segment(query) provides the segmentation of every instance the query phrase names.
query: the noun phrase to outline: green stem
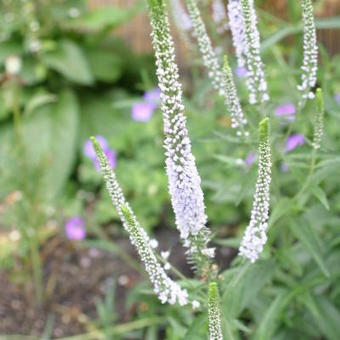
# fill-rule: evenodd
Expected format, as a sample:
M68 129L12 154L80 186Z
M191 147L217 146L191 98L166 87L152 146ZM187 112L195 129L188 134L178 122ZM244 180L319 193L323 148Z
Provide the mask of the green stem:
M38 242L36 230L34 230L34 234L30 236L30 248L32 265L33 273L33 277L35 288L35 293L38 304L41 306L43 302L43 289L42 268L39 250L39 242Z

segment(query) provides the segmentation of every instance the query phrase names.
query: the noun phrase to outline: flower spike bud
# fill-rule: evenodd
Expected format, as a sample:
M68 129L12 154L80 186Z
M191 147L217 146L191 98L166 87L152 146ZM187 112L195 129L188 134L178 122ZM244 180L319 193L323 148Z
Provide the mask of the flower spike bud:
M301 80L301 84L297 87L302 93L302 98L299 103L299 106L302 107L307 99L314 99L314 93L310 90L316 85L317 75L318 51L317 42L317 38L315 24L313 14L313 8L311 0L302 0L303 28L304 28L303 39L303 63L301 67L302 73Z
M314 149L319 149L321 145L323 134L323 127L324 123L323 119L324 115L324 100L321 88L318 88L316 92L316 109L314 117L314 128L313 145Z
M246 37L245 32L245 25L243 16L242 7L240 0L229 0L228 4L228 8L229 24L231 32L233 44L235 51L235 55L236 53L238 67L243 67L246 65L247 45Z
M271 155L269 137L270 132L269 129L269 118L264 118L259 125L259 157L258 174L252 209L250 222L243 237L239 251L239 254L247 258L252 262L256 261L261 253L267 240L266 232L268 224L270 201L271 164Z
M231 116L232 123L232 127L238 129L237 135L242 135L248 136L248 132L244 130L244 126L248 123L244 116L237 93L236 87L233 78L232 72L230 68L227 55L225 55L224 60L224 75L225 97L225 102L227 109Z
M151 245L150 239L146 232L140 225L129 204L126 200L114 173L110 166L107 158L103 152L99 144L95 138L91 137L92 142L97 156L106 185L108 191L111 197L113 204L117 210L124 227L128 234L131 242L134 245L141 260L144 263L146 271L154 288L154 291L158 296L161 302L173 304L177 302L181 305L186 305L188 302L188 294L186 290L182 288L167 275L164 268L159 262Z
M212 45L211 41L209 37L204 23L202 19L196 1L198 0L186 0L187 5L190 18L193 25L193 32L197 40L204 64L208 71L208 75L211 80L213 88L222 96L224 96L223 74L222 69Z
M264 66L260 54L260 35L257 26L257 18L254 6L254 0L240 0L241 4L245 29L246 45L245 55L246 53L247 73L247 85L249 92L249 103L251 104L262 103L269 100L269 96L267 88L267 84L263 68Z
M218 288L216 282L212 282L209 284L208 297L208 315L210 340L223 340L222 330L221 323L221 316L219 303L219 297Z
M205 211L203 192L201 188L201 181L191 149L191 143L186 125L186 118L184 114L184 109L181 84L179 82L179 74L175 58L174 44L172 39L164 2L160 0L149 0L149 4L152 32L153 46L155 51L158 81L161 92L161 108L163 116L165 140L166 168L172 205L175 215L177 227L184 245L188 250L189 257L193 260L198 271L202 269L203 264L206 264L208 259L202 255L202 250L207 248L210 232L206 226L207 218Z

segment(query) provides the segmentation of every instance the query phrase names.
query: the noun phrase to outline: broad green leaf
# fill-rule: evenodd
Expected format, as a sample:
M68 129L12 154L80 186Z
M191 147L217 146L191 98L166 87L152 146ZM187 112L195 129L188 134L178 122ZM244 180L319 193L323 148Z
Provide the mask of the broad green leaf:
M76 97L70 91L65 91L59 95L56 102L36 109L35 113L23 118L22 125L23 141L25 145L26 158L29 165L37 168L41 168L44 175L44 182L46 195L51 198L57 195L63 187L71 172L75 157L77 142L78 118L78 105Z
M123 63L122 59L111 51L105 51L91 48L86 50L85 53L93 75L98 80L106 82L114 82L120 77L122 73Z
M28 115L41 106L51 103L56 101L57 99L56 95L48 93L38 93L31 98L27 104L24 111L24 115Z
M41 60L45 65L54 70L58 72L62 75L67 79L76 83L85 85L89 85L93 83L93 76L91 72L90 67L86 58L80 46L73 41L64 39L58 42L56 49L52 51L43 53L41 56Z

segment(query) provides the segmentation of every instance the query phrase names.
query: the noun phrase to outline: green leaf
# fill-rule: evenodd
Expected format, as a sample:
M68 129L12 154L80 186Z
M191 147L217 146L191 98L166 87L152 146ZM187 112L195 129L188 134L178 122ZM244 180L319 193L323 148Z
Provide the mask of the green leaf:
M106 28L115 28L123 23L128 21L136 12L136 8L140 9L140 6L127 10L120 7L111 5L111 6L100 7L94 10L86 12L85 14L78 18L70 20L66 24L67 27L79 30L80 29L84 30L97 31L102 30Z
M298 223L290 223L290 228L294 234L301 243L314 259L318 265L320 269L326 277L329 277L330 275L328 270L323 259L319 243L313 229L309 225L307 221L300 219Z
M277 322L280 318L282 311L284 308L294 296L294 292L283 291L277 295L275 299L272 303L267 310L260 323L254 337L255 340L267 340L272 339L274 333L277 326Z
M116 81L120 77L122 73L123 63L122 59L111 51L105 51L91 48L85 51L87 59L91 69L93 76L97 79L106 82L112 82Z
M62 75L67 79L76 83L84 85L88 85L92 84L94 80L87 60L82 50L79 45L72 41L64 39L59 42L55 51L46 52L41 55L41 59L44 64L50 68L58 72Z
M29 115L35 110L41 106L51 103L56 101L57 99L56 95L48 93L39 93L34 95L32 95L34 96L30 99L25 108L24 115Z
M328 210L330 209L327 197L325 193L321 188L317 186L313 186L312 188L312 192L315 197L319 200L324 207Z
M57 195L60 191L65 183L71 172L76 153L78 121L78 104L76 98L71 91L66 91L58 96L57 102L36 109L34 113L25 118L22 123L23 139L27 156L27 160L34 166L42 167L41 160L45 161L44 176L46 189L46 195L51 198Z
M340 318L340 314L337 308L325 297L314 297L310 294L306 294L301 300L302 300L310 311L314 318L315 323L317 324L318 328L326 338L332 340L336 340L339 338L340 330L340 324L339 322Z

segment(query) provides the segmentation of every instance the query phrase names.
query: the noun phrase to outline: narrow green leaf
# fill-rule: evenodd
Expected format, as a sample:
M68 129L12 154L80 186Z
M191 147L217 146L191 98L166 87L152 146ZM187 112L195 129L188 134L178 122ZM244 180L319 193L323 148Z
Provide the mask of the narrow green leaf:
M329 277L330 275L328 270L323 259L321 251L320 246L313 230L305 220L300 219L299 223L290 223L290 228L294 234L314 259L318 265L320 269L326 277Z

